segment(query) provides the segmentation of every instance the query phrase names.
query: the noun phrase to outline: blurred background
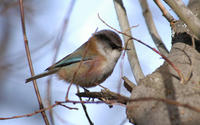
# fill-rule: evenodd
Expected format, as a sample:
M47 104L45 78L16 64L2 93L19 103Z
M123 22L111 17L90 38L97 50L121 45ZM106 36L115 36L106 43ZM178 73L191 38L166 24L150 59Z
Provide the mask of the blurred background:
M72 52L81 45L88 40L88 39L96 29L110 29L97 18L98 12L102 19L115 28L120 30L113 2L112 0L57 0L24 0L24 4L26 28L35 74L38 74L42 72L53 63L56 50L59 47L58 55L56 57L56 61L62 58ZM30 73L26 56L21 25L19 6L17 0L1 0L0 3L0 83L0 117L6 117L31 113L39 109L37 100L32 83L25 84L25 79L30 77ZM119 105L115 105L111 108L105 104L86 104L89 115L95 125L111 125L131 125L126 118L126 112L125 107ZM143 17L141 8L138 0L123 0L128 16L130 25L132 26L139 25L132 29L133 36L143 41L154 48L155 46L150 36ZM85 125L89 124L87 120L80 104L67 104L68 106L80 108L78 111L69 109L59 106L53 109L53 114L55 125ZM142 69L146 75L151 73L163 63L163 60L155 53L151 50L136 42L135 45ZM108 88L112 91L117 92L119 83L122 82L121 77L121 73L135 83L135 81L126 57L122 60L120 59L117 64L113 73L102 85ZM169 24L165 19L157 6L152 1L148 1L158 31L168 50L171 48L171 30ZM51 102L60 101L64 101L68 85L53 75L51 87ZM44 122L40 113L31 117L7 120L0 120L0 125L44 125ZM40 92L44 105L47 106L47 90L48 92L47 81L48 77L46 77L41 79L37 80ZM69 98L73 100L78 100L75 94L76 92L76 87L72 85ZM122 85L120 89L123 95L130 96L130 94ZM100 91L100 87L89 88L90 91ZM173 13L168 7L169 13ZM123 63L123 69L119 67ZM189 1L185 0L186 4Z

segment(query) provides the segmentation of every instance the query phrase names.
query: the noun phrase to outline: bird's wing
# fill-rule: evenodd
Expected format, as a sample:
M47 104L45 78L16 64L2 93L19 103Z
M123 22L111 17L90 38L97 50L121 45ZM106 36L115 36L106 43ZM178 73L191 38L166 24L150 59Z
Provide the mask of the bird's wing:
M50 70L52 69L61 67L76 63L82 61L80 60L84 61L91 60L95 58L96 56L95 57L96 46L92 45L93 44L93 43L88 44L88 42L85 43L72 53L68 55L59 61L48 68L45 70ZM90 47L92 49L88 49L90 45L91 46L93 47L92 48Z
M56 64L54 67L56 68L57 67L61 67L75 63L82 61L80 60L87 61L85 60L90 60L90 58L86 57L85 58L79 57L70 57L72 58L68 58L64 59Z
M50 70L56 68L65 66L75 63L80 62L82 60L83 61L92 60L93 58L94 57L90 55L92 54L87 53L84 58L82 57L83 53L77 52L75 52L65 57L56 63L46 69L46 70Z

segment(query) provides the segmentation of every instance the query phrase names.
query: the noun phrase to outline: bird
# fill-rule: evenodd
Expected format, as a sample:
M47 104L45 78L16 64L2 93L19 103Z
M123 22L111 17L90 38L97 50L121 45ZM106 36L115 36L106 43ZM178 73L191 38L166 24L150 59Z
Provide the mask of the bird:
M111 30L104 29L104 30L97 31L89 38L87 42L86 42L73 52L54 64L46 69L45 72L31 77L25 80L26 84L27 83L36 79L37 79L53 74L57 74L61 80L78 85L84 88L85 87L87 88L96 86L100 84L104 81L111 75L118 60L121 54L124 49L122 46L122 41L119 35L115 32Z

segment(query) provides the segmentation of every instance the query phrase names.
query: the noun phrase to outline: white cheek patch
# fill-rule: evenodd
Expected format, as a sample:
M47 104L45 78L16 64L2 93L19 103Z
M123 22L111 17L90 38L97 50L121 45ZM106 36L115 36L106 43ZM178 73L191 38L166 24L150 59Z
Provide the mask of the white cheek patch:
M121 51L120 51L116 49L114 49L114 50L108 47L106 47L99 42L99 44L97 44L97 48L100 53L105 57L106 57L106 61L104 63L102 67L103 70L101 70L105 72L104 73L112 72L117 62L117 61L121 54Z
M109 60L113 60L113 61L117 59L118 59L121 54L121 52L116 49L114 49L114 50L110 48L103 45L102 46L102 42L96 42L98 43L97 46L98 51Z

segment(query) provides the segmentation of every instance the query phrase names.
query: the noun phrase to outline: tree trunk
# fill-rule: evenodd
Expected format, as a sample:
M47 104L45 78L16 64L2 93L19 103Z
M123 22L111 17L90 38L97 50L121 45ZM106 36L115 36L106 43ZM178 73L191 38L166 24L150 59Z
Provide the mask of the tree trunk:
M188 30L186 25L179 19L172 27L172 48L169 54L168 59L174 63L174 64L183 74L186 82L182 84L177 74L171 66L165 62L165 63L154 72L150 75L141 80L139 85L132 90L131 98L150 97L154 97L170 99L178 102L199 108L200 106L200 45L200 41L195 39L190 31ZM140 102L133 102L127 105L127 115L130 121L135 124L142 125L200 125L200 114L187 108L169 104L158 101L142 101ZM200 0L191 0L188 6L199 18L200 16Z

